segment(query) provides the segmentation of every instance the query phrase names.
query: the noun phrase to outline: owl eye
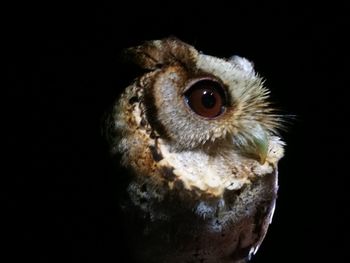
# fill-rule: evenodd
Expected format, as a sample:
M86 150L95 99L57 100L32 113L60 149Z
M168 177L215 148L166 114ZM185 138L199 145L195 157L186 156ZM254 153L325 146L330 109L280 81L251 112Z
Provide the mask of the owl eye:
M185 100L190 109L200 116L207 118L214 118L220 115L225 111L226 101L226 96L225 91L223 87L219 82L212 80L207 79L203 79L196 82L190 86L184 94Z

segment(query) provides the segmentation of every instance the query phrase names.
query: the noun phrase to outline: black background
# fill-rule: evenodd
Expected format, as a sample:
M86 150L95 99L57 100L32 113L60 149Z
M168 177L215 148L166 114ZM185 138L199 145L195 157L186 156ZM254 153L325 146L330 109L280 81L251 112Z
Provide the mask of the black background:
M266 6L261 4L234 5L214 3L193 5L171 2L151 6L132 3L116 6L103 3L74 5L60 3L13 8L7 20L6 41L9 45L11 59L8 65L8 77L10 84L6 90L12 102L5 113L14 113L8 126L17 128L6 140L12 145L15 161L10 178L15 180L2 193L9 214L5 241L8 245L12 260L33 258L38 262L128 262L126 249L123 245L122 230L117 212L115 186L120 175L113 172L106 145L100 134L101 117L122 90L136 75L118 59L123 48L139 44L144 40L175 36L195 46L204 53L226 58L235 54L254 61L256 69L266 80L266 85L272 90L272 99L285 113L297 115L283 135L287 144L285 157L280 163L280 187L278 203L273 222L262 246L251 262L317 262L319 258L331 262L346 262L345 258L349 259L346 250L347 223L345 213L349 206L346 190L348 149L345 145L349 131L347 126L348 112L345 86L348 79L345 64L346 39L349 33L346 7L311 6L295 7L287 4ZM20 161L23 157L30 162L26 165Z

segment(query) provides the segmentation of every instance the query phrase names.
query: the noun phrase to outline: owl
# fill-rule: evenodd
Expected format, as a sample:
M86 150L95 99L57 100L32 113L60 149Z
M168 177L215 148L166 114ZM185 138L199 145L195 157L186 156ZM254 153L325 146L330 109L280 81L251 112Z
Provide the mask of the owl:
M124 227L135 262L171 263L185 262L212 263L247 262L258 249L265 236L274 211L278 188L277 163L283 155L284 144L278 133L282 121L269 102L269 91L264 85L263 79L254 71L253 64L243 57L235 56L225 60L200 53L192 46L174 38L167 38L161 40L149 41L126 50L126 57L143 69L144 74L135 79L124 91L114 105L106 123L108 140L112 154L120 167L117 175L120 182L120 205L125 221Z

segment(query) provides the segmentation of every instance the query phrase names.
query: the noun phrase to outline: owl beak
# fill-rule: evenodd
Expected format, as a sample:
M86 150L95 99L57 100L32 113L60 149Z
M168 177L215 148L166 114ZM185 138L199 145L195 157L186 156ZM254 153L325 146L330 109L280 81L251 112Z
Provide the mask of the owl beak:
M268 151L264 149L264 151L261 151L259 152L257 157L258 157L257 159L262 166L266 161Z
M267 136L264 136L260 137L256 137L254 140L253 148L255 148L254 151L253 155L255 155L255 159L262 165L266 162L266 160L268 153L268 148L269 144Z
M260 163L262 166L266 161L268 153L268 148L264 145L254 144L256 145L251 145L249 151L246 151L246 153L250 158L254 159Z
M256 132L251 133L248 138L242 140L238 140L238 145L241 150L243 154L245 154L249 157L256 160L262 165L265 163L268 155L269 143L269 139L267 134L261 129L257 130L255 130Z

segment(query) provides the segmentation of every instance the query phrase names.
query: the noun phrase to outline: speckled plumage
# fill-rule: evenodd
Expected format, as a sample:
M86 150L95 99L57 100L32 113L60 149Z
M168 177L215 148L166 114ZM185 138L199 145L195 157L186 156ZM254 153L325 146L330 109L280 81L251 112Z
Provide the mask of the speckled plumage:
M139 262L219 262L244 262L257 250L265 235L272 216L277 195L277 163L283 155L283 143L277 135L276 130L280 124L280 117L274 113L267 101L269 92L263 85L263 81L254 71L251 63L245 59L236 56L228 60L221 59L201 54L191 46L176 39L172 38L147 42L140 46L128 49L127 53L132 60L148 72L138 78L128 87L118 100L108 120L108 136L112 152L121 157L120 164L128 173L117 176L127 177L129 181L125 190L126 194L121 202L128 223L127 227L135 258ZM184 93L197 79L211 79L223 86L228 100L225 110L220 116L213 118L203 118L191 110L184 100Z

